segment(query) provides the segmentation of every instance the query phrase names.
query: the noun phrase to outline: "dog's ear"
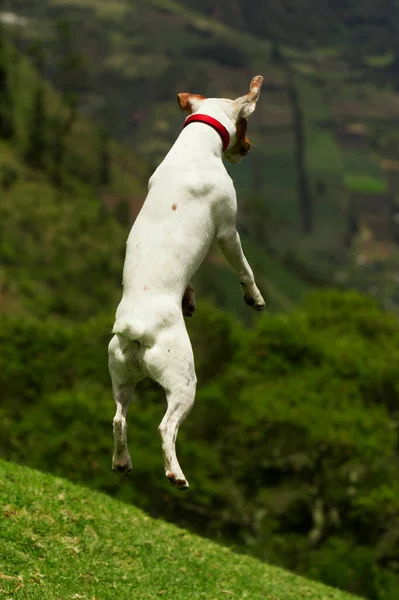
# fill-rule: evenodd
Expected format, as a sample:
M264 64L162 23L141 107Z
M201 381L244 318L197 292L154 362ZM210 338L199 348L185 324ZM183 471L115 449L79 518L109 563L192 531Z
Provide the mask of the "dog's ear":
M206 99L206 97L202 95L197 94L185 93L178 93L177 96L177 101L179 105L182 110L191 114L197 111L202 101Z
M244 96L238 98L234 101L234 105L236 110L236 116L237 120L242 118L246 119L254 112L256 108L256 104L258 100L260 95L260 91L263 81L263 76L257 76L252 79L250 86L250 90L248 94Z

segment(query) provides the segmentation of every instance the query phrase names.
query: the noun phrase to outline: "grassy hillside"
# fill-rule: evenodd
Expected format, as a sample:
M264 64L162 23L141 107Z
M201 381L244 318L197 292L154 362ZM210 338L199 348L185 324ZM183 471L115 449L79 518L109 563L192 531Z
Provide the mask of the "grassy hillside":
M119 503L104 495L75 486L63 480L0 460L0 497L2 516L0 523L0 591L4 598L52 600L66 599L99 600L161 598L180 600L235 598L255 600L350 600L353 596L295 576L251 558L236 555L230 550L190 534L186 531L147 516L136 508Z

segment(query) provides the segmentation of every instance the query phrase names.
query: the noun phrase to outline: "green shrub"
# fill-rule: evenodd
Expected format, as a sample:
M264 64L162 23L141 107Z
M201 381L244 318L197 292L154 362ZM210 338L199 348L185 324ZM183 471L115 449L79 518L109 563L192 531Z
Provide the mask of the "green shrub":
M107 367L107 347L112 322L107 314L74 326L56 321L3 317L0 332L1 388L4 396L0 411L0 450L3 457L63 475L139 505L152 513L216 538L268 560L378 600L391 600L399 553L398 537L399 521L396 403L398 385L398 322L358 294L327 291L309 297L300 310L287 316L264 316L253 331L245 331L227 314L203 303L189 325L199 378L195 408L180 429L177 444L179 459L192 487L188 497L169 487L163 475L161 445L157 429L165 409L164 391L147 381L139 385L129 412L128 438L134 466L133 476L122 481L111 472L113 403ZM351 552L351 560L345 563L344 553Z

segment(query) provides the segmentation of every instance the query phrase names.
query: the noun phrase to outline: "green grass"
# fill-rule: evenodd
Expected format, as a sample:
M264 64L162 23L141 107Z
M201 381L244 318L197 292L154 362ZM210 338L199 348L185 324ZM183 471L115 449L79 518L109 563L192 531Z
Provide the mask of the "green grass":
M393 52L389 52L379 55L375 55L367 57L363 59L364 63L370 67L381 68L387 67L391 65L393 61Z
M343 159L342 154L331 132L325 129L313 127L308 129L307 165L311 173L323 177L324 180L334 181L338 183L341 181L343 170Z
M387 191L387 182L380 178L364 175L353 175L349 174L345 176L345 181L346 187L350 190L355 192L368 193L383 193Z
M134 507L123 504L107 496L78 487L64 480L5 462L0 460L0 493L2 516L0 520L0 596L5 599L103 600L110 599L128 600L154 598L220 600L224 598L275 600L349 600L354 597L342 592L298 577L249 557L234 554L231 550L195 536L172 525L150 518Z
M388 187L386 178L381 166L374 158L369 148L366 146L358 148L342 148L342 152L344 165L344 182L347 188L352 191L374 193L381 193L386 192Z

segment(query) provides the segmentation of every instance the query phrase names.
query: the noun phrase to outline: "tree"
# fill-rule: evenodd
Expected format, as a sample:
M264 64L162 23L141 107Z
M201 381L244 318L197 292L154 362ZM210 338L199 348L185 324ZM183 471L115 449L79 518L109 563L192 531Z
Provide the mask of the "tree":
M31 166L38 169L43 169L45 165L45 158L47 147L47 142L46 129L47 121L45 97L44 86L42 82L38 79L34 93L29 122L27 128L27 141L24 156L26 162Z
M37 80L34 88L30 114L28 119L27 128L27 137L24 155L25 162L36 169L43 169L45 165L45 157L47 149L47 111L44 84L40 74L43 71L44 59L42 44L38 42L31 45L29 52L32 57L33 62L37 70Z
M56 56L55 60L56 68L54 78L57 88L61 94L60 112L54 120L54 133L52 147L52 157L53 161L52 180L55 185L60 185L62 181L62 172L66 151L66 141L77 119L79 102L79 93L82 89L86 90L89 79L89 72L83 56L75 47L75 41L70 22L64 19L59 19L56 24L57 37Z
M102 129L100 133L100 151L99 156L98 179L98 184L101 186L108 186L111 182L112 175L111 174L111 162L110 141L110 137L108 132L106 129Z
M294 142L294 157L297 173L300 225L302 234L307 235L311 234L314 226L313 209L313 201L310 182L308 177L306 161L306 131L304 117L301 106L300 99L296 83L296 77L295 72L289 61L284 55L277 43L273 49L272 57L284 70L286 78L287 95L291 105L293 122Z
M54 125L53 127L54 133L52 159L53 159L53 167L51 177L54 184L58 186L62 183L62 170L66 149L66 138L70 132L75 122L77 115L77 100L74 94L64 95L66 116L59 114L54 120Z
M7 48L4 37L4 32L0 24L0 137L3 139L13 139L15 132L12 95L10 87L10 79L9 66L7 54Z

